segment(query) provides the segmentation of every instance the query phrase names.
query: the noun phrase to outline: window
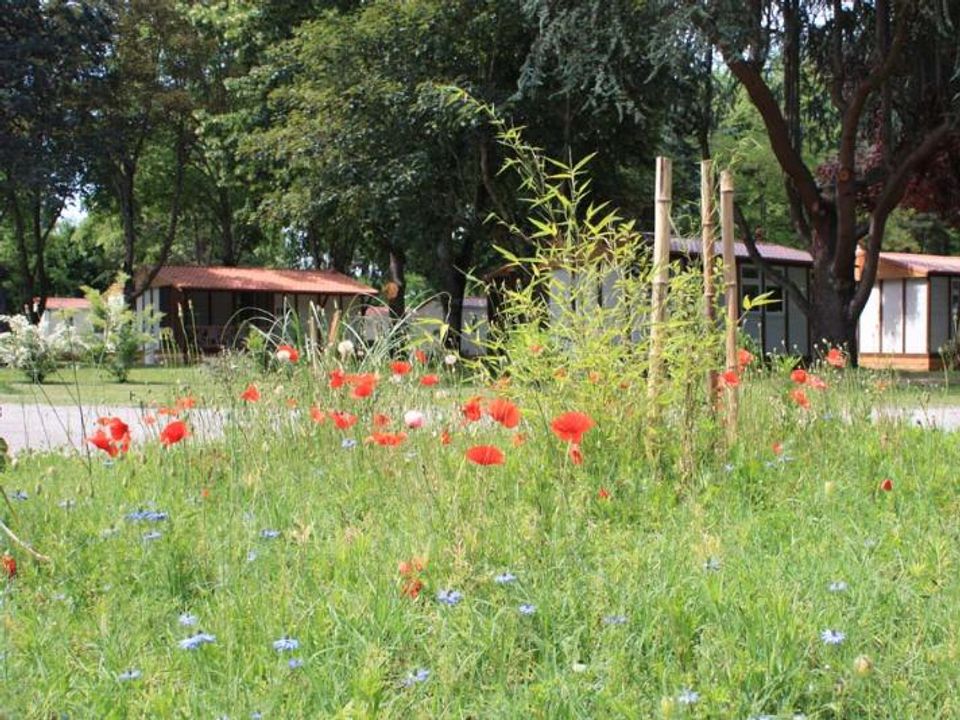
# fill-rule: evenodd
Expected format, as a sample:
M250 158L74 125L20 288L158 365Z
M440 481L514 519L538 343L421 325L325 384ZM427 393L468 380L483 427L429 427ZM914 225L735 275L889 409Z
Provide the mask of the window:
M949 335L951 339L956 335L958 319L960 321L960 278L950 278L949 283L950 294L949 303L950 320Z
M744 298L748 296L752 299L757 297L761 292L762 283L758 269L754 266L742 265L740 268L740 308L742 308ZM750 312L760 312L760 308L755 308Z
M783 287L766 281L765 277L764 292L770 294L766 305L763 306L766 313L778 315L783 313L784 304Z

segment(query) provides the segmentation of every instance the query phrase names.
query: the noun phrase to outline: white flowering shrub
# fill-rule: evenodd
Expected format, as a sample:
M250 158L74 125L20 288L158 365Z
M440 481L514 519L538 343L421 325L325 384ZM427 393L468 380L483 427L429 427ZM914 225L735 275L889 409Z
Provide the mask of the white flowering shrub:
M162 314L150 307L145 311L137 312L129 308L121 292L102 293L89 287L83 287L85 295L91 304L91 323L93 327L93 336L90 343L90 354L94 362L111 373L120 383L127 382L130 371L138 359L142 346L154 338L143 330L157 324ZM119 275L115 287L123 287L124 278Z
M74 356L84 349L84 345L72 327L66 326L46 335L38 326L33 324L23 315L0 317L11 329L7 332L0 334L0 364L20 370L31 382L42 383L49 374L55 371L61 358L68 356Z

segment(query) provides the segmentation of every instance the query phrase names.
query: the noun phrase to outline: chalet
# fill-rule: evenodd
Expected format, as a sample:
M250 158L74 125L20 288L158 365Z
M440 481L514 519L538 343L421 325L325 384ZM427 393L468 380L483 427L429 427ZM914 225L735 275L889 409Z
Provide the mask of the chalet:
M91 302L85 298L63 297L48 297L46 303L44 312L40 319L39 327L43 335L48 336L59 332L66 327L72 327L79 333L84 334L92 331L92 326L90 318ZM35 304L39 302L39 298L34 299Z
M171 335L177 348L183 353L191 346L205 352L214 352L234 346L242 329L250 322L262 322L262 318L279 315L289 308L305 320L315 307L327 326L338 310L345 319L359 315L367 298L377 294L374 289L344 274L333 271L214 266L171 266L163 266L137 301L137 310L141 311L150 306L164 314L158 326L149 329L158 339L145 352L147 362L154 361L161 333L165 331Z

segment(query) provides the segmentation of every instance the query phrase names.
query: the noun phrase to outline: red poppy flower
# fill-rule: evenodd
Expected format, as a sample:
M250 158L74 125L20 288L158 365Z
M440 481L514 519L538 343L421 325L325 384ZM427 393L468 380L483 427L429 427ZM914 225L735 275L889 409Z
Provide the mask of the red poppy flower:
M588 379L590 383L595 384L599 382L601 378L601 374L596 371L588 371Z
M390 417L385 414L381 413L375 413L372 419L372 423L375 428L382 428L386 427L390 425L391 421Z
M481 397L472 397L462 406L461 410L467 421L474 422L480 420L482 413Z
M512 439L512 443L514 447L518 447L522 445L526 442L527 438L526 434L518 432L519 433L515 433Z
M143 421L147 426L151 426L156 424L157 420L156 416L151 414L143 416Z
M809 399L803 389L798 387L790 391L789 396L797 405L804 409L808 409L810 405Z
M743 348L738 350L738 366L741 371L754 362L755 356L747 350Z
M827 363L836 368L843 368L846 364L846 357L840 349L836 348L831 348L825 357Z
M893 481L889 478L885 478L880 484L880 489L885 492L891 492L893 488Z
M445 445L449 445L452 441L451 434L446 430L442 430L439 437L441 444Z
M338 389L344 385L346 381L346 374L341 368L334 368L329 374L329 387L332 389Z
M414 357L416 361L422 364L426 364L428 359L427 354L422 350L418 349L414 351Z
M823 390L827 389L828 385L824 380L817 376L811 375L808 374L807 381L807 385L813 389L818 390Z
M241 399L247 402L255 402L259 401L261 396L259 391L255 384L251 383L247 387L240 395Z
M390 366L393 374L399 376L407 375L412 369L412 365L408 362L404 361L393 361Z
M196 405L196 399L192 396L184 396L184 397L177 399L175 403L175 407L179 410L186 410L193 409Z
M313 421L318 424L323 423L326 419L326 413L317 406L313 405L310 409L310 416Z
M781 442L776 442L771 445L774 455L778 456L782 454L783 450L783 446Z
M598 499L605 501L611 499L611 494L609 490L602 486L601 486L598 492Z
M428 374L420 377L420 385L427 387L433 386L437 385L440 381L439 375L434 374Z
M720 380L721 386L733 388L738 387L740 383L740 378L739 373L735 370L728 370L721 373Z
M423 587L423 583L421 580L414 578L409 578L402 583L401 590L402 594L412 599L417 599Z
M553 420L551 424L551 428L557 437L562 441L576 444L580 444L583 435L595 425L594 421L587 414L573 411L562 414Z
M517 427L520 421L520 410L516 405L508 400L501 398L496 398L488 404L487 411L491 418L505 427L511 429Z
M156 410L157 415L162 416L177 416L179 413L178 409L173 407L161 407Z
M102 429L98 429L94 434L87 438L88 442L98 449L107 453L112 458L117 456L119 452L117 445Z
M504 453L498 448L494 446L480 445L469 448L466 453L466 456L469 461L482 466L503 464L505 457Z
M185 422L181 420L176 420L171 422L162 429L159 436L160 441L163 445L168 447L180 442L189 436L189 430Z
M277 345L275 355L278 361L283 362L297 363L300 356L298 350L292 346L287 344Z
M530 352L534 355L538 355L542 353L543 349L544 349L542 345L538 344L534 344L529 347Z
M407 434L402 432L396 433L386 433L374 432L369 438L375 443L382 446L398 446L406 440Z
M351 396L355 399L362 399L372 395L376 387L378 380L377 376L372 373L363 373L361 374L347 375L345 378L346 383L352 386Z
M568 448L568 456L574 465L582 465L584 461L584 457L579 445L575 444L570 444Z
M791 372L790 377L793 382L797 384L805 384L808 379L808 374L804 369L800 368L796 368Z
M5 552L0 559L0 563L7 578L12 580L17 574L17 564L15 558L8 553Z
M341 430L345 430L353 426L357 421L357 417L349 413L336 411L330 413L330 416L337 428Z
M298 403L297 399L293 398L288 398L286 401L286 405L289 409L293 409L297 408L298 404Z

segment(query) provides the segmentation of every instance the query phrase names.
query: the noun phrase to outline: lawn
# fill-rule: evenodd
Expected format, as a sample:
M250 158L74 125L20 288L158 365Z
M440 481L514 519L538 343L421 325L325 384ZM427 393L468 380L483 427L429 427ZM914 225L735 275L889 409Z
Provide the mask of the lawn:
M960 716L957 664L960 651L960 506L956 473L960 449L954 435L868 420L869 406L885 400L871 375L823 371L830 388L809 391L809 410L790 401L790 379L747 374L742 383L740 440L731 450L706 453L676 446L676 455L698 452L691 476L651 468L640 443L642 393L606 377L581 393L566 379L551 386L485 388L478 422L472 394L441 369L438 386L420 385L421 369L390 383L388 369L368 397L357 398L302 369L263 376L246 369L224 385L208 376L205 396L219 399L225 435L203 445L194 436L167 447L151 439L112 459L104 455L92 463L41 455L23 457L3 478L14 508L1 516L54 562L40 566L11 544L19 573L6 583L0 607L0 713L13 717L383 717L944 718ZM582 465L550 426L554 417L583 410L597 422L582 438ZM505 455L504 464L474 465L465 454L476 445L496 445ZM257 401L240 401L232 383L253 381L261 393ZM424 427L405 429L401 417L411 408L425 411ZM176 398L174 379L159 373L150 387ZM521 412L516 428L504 406L491 404L496 397L511 397ZM329 413L338 409L356 415L357 423L340 430Z
M141 367L132 369L128 383L117 383L110 374L93 367L66 367L51 375L40 385L27 382L21 373L9 368L0 368L0 403L34 403L54 405L117 405L136 406L164 400L175 394L182 394L186 389L203 381L201 367L172 368L158 367Z

